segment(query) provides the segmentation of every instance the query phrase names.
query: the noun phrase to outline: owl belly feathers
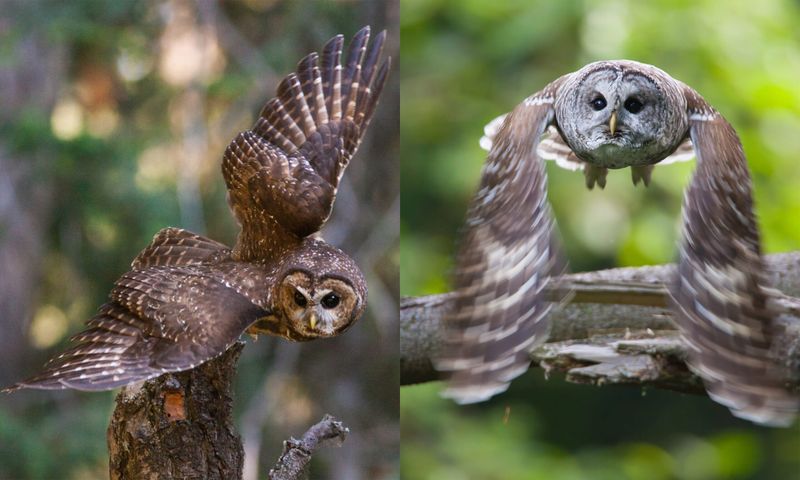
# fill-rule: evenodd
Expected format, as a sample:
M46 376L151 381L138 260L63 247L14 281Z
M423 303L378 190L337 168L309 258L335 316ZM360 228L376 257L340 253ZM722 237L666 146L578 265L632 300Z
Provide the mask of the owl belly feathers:
M608 124L611 120L591 128L586 135L579 133L572 132L576 140L572 140L573 136L566 135L565 140L578 158L594 166L612 169L619 169L632 166L652 165L658 163L668 157L681 143L681 138L676 139L661 135L655 134L647 130L643 131L630 127L624 116L611 113L617 116L615 129L612 133Z
M592 142L587 142L583 145L591 144L593 148L589 149L583 148L574 148L573 150L578 157L585 162L594 166L609 169L618 169L629 167L655 164L667 157L676 146L664 146L649 138L643 139L636 139L634 133L627 137L624 133L615 136L607 135L597 135Z

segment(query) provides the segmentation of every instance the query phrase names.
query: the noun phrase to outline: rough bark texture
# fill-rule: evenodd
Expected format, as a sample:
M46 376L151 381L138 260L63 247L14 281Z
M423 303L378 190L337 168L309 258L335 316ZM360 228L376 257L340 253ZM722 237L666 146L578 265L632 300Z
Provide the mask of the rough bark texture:
M117 397L116 406L108 430L110 479L241 479L244 454L240 437L235 431L231 416L232 407L231 384L243 343L237 343L224 354L189 371L165 375L149 381L124 388Z
M268 479L273 480L297 480L307 478L306 469L315 450L325 444L333 444L340 447L350 430L330 415L326 414L321 421L309 428L300 440L292 438L284 442L284 450L273 469L269 470Z
M568 382L600 384L637 384L700 393L704 392L701 381L689 372L684 362L685 349L672 322L664 283L672 279L674 264L650 267L624 268L569 275L550 292L555 299L563 289L573 290L571 301L551 312L551 328L549 342L532 353L532 360L548 372L557 371L565 373ZM401 336L400 351L401 385L438 380L438 376L430 360L436 356L440 342L440 322L448 307L451 293L403 299L401 303ZM773 286L784 294L776 299L776 305L782 313L778 320L786 330L775 346L775 354L790 372L800 372L800 298L800 252L766 256L767 264L773 275ZM792 387L800 391L800 378L791 379Z

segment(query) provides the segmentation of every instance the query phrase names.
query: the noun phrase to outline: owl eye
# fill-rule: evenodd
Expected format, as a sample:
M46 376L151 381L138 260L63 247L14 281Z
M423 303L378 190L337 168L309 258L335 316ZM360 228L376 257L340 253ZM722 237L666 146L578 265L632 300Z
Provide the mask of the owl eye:
M632 114L636 114L642 110L643 106L642 102L635 98L628 98L624 104L624 108Z
M297 305L301 307L306 307L307 305L307 300L305 296L300 292L297 290L295 290L294 295L294 300Z
M596 111L600 111L604 109L607 105L607 102L605 98L601 95L599 95L590 102L591 107Z
M340 297L334 293L329 293L322 298L321 303L324 308L329 309L334 308L339 305L340 301Z

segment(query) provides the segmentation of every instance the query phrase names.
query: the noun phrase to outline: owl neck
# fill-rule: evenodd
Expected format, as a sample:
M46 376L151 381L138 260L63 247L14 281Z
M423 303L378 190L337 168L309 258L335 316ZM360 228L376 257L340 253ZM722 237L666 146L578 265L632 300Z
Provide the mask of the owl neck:
M239 234L231 255L234 260L255 262L276 261L283 257L289 252L301 247L304 239L290 232L271 218L265 218L258 221L243 222L243 227Z

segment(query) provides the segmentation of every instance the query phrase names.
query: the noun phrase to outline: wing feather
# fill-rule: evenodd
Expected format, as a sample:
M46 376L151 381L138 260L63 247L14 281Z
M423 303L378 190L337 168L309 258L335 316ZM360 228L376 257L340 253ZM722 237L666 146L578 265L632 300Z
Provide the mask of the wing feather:
M435 366L445 374L448 383L444 395L462 403L481 401L505 390L512 379L526 371L530 363L529 352L544 340L548 332L547 313L552 305L543 299L543 288L563 271L555 235L555 225L546 195L546 175L542 159L536 154L538 140L554 118L552 100L563 77L528 99L511 113L500 129L483 170L480 188L470 207L455 270L456 299L451 312L444 320L444 349Z
M690 349L689 362L691 368L703 379L712 398L730 408L735 415L759 423L784 426L790 424L800 407L800 399L786 390L787 373L771 354L771 347L780 330L775 320L776 313L770 306L767 274L761 254L759 233L753 207L751 179L740 141L730 124L695 92L685 86L689 111L691 139L697 154L698 165L685 195L683 211L683 237L677 278L671 288L678 325Z
M115 285L110 299L87 324L88 328L72 337L76 345L49 361L41 373L10 388L64 389L105 390L155 377L166 372L186 370L221 354L230 347L249 325L269 313L223 282L223 277L208 266L191 265L183 267L154 267L128 272Z
M161 230L156 234L151 242L133 261L131 267L135 269L141 269L156 266L183 265L209 263L230 254L230 250L226 245L179 228L169 227Z
M389 59L378 68L386 32L378 35L369 49L370 28L366 26L356 34L350 45L343 68L342 62L343 36L336 36L325 45L321 55L314 53L308 55L299 62L295 72L290 74L280 83L275 97L267 102L252 130L240 134L230 143L223 160L223 173L228 189L228 202L242 229L232 255L239 260L264 259L278 254L275 246L290 244L318 231L330 215L341 176L358 147L374 110L387 75ZM266 237L275 240L265 243L258 240Z

